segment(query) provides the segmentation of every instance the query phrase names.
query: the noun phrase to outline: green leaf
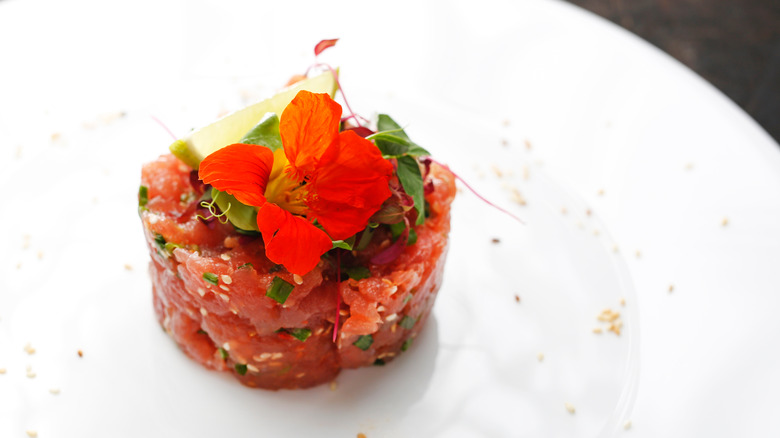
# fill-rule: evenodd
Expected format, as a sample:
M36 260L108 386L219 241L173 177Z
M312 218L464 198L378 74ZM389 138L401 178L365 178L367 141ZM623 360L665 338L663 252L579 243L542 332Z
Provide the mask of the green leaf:
M370 347L373 342L373 337L370 335L362 335L352 344L361 350L365 351Z
M212 188L212 198L222 212L226 214L228 220L236 227L243 230L247 230L258 231L257 222L257 212L255 208L244 204L240 202L234 197L228 193L222 192Z
M266 296L271 298L281 304L285 302L294 288L293 284L290 283L283 279L279 277L274 277L272 282L266 293Z
M145 207L148 202L148 187L141 185L139 188L138 195L138 199L139 207Z
M417 160L410 156L404 156L397 159L398 166L397 171L398 178L402 185L406 193L412 197L414 201L414 206L418 213L417 218L416 225L423 224L425 219L424 208L424 188L422 176Z
M229 356L228 352L223 348L221 346L218 350L220 354L220 357L224 360L226 360Z
M166 241L164 237L160 234L156 233L155 236L154 240L160 249L164 251L165 249Z
M404 298L403 303L404 305L408 303L413 297L413 293L410 293Z
M409 236L407 242L407 246L410 246L415 244L418 238L416 231L414 228L410 228L409 232Z
M361 251L365 249L371 241L373 236L374 230L376 228L371 228L369 225L362 233L357 245L355 249Z
M237 269L246 269L253 268L253 264L251 262L247 262L238 267Z
M333 247L332 245L332 249L339 248L351 251L353 248L356 240L355 236L351 236L351 237L345 240L340 240L332 241Z
M389 116L385 114L379 114L377 118L377 129L379 132L384 131L397 131L398 135L408 140L410 138L408 136L399 124L398 124Z
M266 147L273 151L282 148L282 144L279 127L279 117L274 113L266 113L259 123L248 132L239 143L259 145Z
M404 155L419 156L426 156L431 154L428 151L410 140L410 139L403 129L390 116L383 114L379 114L377 121L377 133L367 137L370 140L375 140L375 142L386 158L400 157Z
M247 372L247 365L245 364L235 364L235 369L238 374L242 376L246 374Z
M388 225L389 228L391 232L392 241L394 242L403 232L406 228L406 223L403 221L397 223Z
M416 319L408 316L409 315L405 315L399 322L399 326L407 330L412 328L416 322Z
M285 331L295 338L302 342L307 340L307 339L312 333L310 329L304 328L293 328L289 329L285 329Z
M401 351L405 351L412 345L414 338L409 338L403 343L401 347Z
M202 276L204 280L213 285L217 286L218 284L218 276L215 274L208 272L204 272Z
M368 278L372 275L370 271L367 267L361 266L355 266L353 267L342 268L343 272L345 272L351 279L358 280Z

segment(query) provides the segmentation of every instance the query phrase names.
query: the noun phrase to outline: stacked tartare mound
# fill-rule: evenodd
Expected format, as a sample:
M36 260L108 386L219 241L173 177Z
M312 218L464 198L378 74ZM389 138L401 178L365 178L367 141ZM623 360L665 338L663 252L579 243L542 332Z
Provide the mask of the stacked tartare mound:
M446 168L393 147L394 132L372 143L354 132L344 135L343 123L336 131L339 139L330 140L326 148L302 157L303 146L290 147L289 112L281 116L281 138L287 144L272 153L258 154L252 172L269 172L253 185L231 181L234 167L240 180L242 163L208 175L203 169L217 167L204 159L199 171L172 155L164 155L142 167L139 210L151 259L150 267L155 311L160 323L185 353L208 368L232 372L244 385L269 389L306 388L333 380L342 368L353 368L386 363L407 350L426 322L442 279L450 226L450 205L455 195L455 177ZM383 160L390 172L378 183L387 185L368 213L359 215L362 222L351 228L342 224L346 209L331 202L325 182L333 185L322 162L350 154L358 147L375 148L376 160ZM257 229L239 228L225 212L240 204L257 216ZM412 162L421 179L412 186L396 169ZM316 250L313 269L284 251L289 245L292 255ZM328 248L315 249L307 233L321 233L327 237ZM214 200L220 193L232 196L233 206L221 209ZM290 187L283 203L273 191L286 184ZM348 198L353 206L362 203L358 189ZM402 130L399 146L410 146ZM320 167L308 172L309 157ZM291 202L290 193L305 193ZM273 251L268 251L269 242L282 238L274 243ZM300 232L302 241L291 240ZM289 231L293 220L298 228Z

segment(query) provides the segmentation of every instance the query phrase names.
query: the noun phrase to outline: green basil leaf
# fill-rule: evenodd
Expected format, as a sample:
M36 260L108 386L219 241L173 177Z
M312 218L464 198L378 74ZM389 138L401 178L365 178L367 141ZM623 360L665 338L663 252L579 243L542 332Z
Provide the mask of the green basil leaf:
M423 180L417 160L410 156L403 156L397 159L398 166L397 171L398 178L406 193L412 197L414 201L414 206L418 213L417 218L416 225L423 224L425 219L424 208L424 189Z
M240 143L258 145L266 147L273 151L282 148L282 144L279 127L279 117L274 113L266 113L259 123L254 127L241 139Z

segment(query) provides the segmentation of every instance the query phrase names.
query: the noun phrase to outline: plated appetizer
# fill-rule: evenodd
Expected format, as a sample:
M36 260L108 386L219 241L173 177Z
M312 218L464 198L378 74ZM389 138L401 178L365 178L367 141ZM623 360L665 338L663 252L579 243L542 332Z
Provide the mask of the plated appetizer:
M455 176L427 158L428 152L413 142L393 119L381 114L371 124L344 110L333 98L339 88L337 75L331 68L318 75L302 79L271 98L227 116L173 143L170 153L143 166L139 194L139 210L150 255L154 308L161 325L187 355L210 369L232 372L246 386L270 389L305 388L332 381L341 369L384 364L406 351L425 324L442 281L450 226L450 205L455 195Z

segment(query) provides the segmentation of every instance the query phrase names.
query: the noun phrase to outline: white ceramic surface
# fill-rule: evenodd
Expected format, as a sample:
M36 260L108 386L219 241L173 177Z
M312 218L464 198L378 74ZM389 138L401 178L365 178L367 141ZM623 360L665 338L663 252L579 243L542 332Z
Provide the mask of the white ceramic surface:
M441 436L445 437L776 436L780 426L773 418L778 409L780 308L780 157L778 146L752 120L713 88L649 45L605 22L564 3L552 1L494 2L398 2L382 7L361 2L272 4L232 1L132 2L0 0L0 179L5 195L0 214L0 370L0 436L80 437L247 436ZM339 67L350 104L362 113L387 112L407 127L409 134L488 197L524 218L524 226L485 206L465 190L455 203L448 271L430 324L407 353L385 367L342 372L337 388L277 393L245 389L227 376L204 370L182 355L160 329L153 316L145 250L135 201L141 164L164 152L171 138L151 117L155 116L178 135L268 93L312 62L311 47L321 38L342 37L321 59ZM621 312L622 335L592 333L604 308Z

